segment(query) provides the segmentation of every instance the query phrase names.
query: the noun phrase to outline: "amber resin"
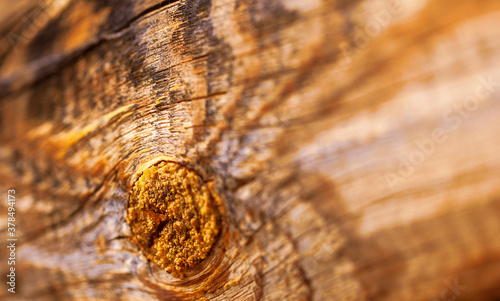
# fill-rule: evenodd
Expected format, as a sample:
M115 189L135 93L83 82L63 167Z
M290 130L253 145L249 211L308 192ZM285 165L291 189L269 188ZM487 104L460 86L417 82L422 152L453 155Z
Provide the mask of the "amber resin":
M128 212L127 221L130 225L136 241L150 259L168 272L177 276L182 275L186 270L194 267L205 259L214 244L219 232L219 214L217 208L217 198L211 190L195 172L177 163L162 161L146 169L135 183L132 189L128 206Z

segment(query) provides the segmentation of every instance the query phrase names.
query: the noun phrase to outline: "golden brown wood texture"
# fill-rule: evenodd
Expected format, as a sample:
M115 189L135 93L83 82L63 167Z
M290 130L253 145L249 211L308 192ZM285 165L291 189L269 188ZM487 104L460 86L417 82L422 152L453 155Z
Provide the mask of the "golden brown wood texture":
M7 189L16 189L16 295L7 292L6 277L2 276L0 300L481 300L491 301L500 299L500 92L500 2L496 0L351 0L196 0L192 1L128 0L43 0L0 3L0 168L2 201L0 205L0 275L7 275ZM220 195L225 211L218 240L207 259L183 279L170 276L142 254L125 219L130 190L139 171L149 162L161 157L178 162L199 174Z

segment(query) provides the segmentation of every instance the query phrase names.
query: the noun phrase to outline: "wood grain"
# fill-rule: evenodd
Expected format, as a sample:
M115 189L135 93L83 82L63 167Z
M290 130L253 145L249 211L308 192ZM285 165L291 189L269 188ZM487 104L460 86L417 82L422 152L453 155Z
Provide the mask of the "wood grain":
M2 280L0 299L7 300L452 300L497 300L500 296L500 142L498 138L500 102L500 5L499 1L445 0L367 0L345 1L250 0L138 1L52 0L0 4L0 122L0 190L6 198L8 188L16 190L17 277L16 296L11 295ZM129 192L142 166L163 156L182 164L212 183L226 211L222 231L208 258L184 280L171 276L147 259L131 238L131 230L125 219ZM0 237L7 237L7 203L0 203ZM8 273L5 248L1 249L0 272ZM9 32L24 37L13 45L7 36Z

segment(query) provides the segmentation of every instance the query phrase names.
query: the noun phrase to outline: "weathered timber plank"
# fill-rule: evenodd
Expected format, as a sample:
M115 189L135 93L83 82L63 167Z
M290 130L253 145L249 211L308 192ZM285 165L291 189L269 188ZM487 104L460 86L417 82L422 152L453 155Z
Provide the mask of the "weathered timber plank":
M460 283L459 300L494 300L499 297L500 265L500 185L499 102L500 60L499 29L500 4L496 1L331 1L199 1L60 1L48 3L51 21L37 28L32 38L13 49L2 39L0 75L0 170L2 191L16 187L18 249L16 297L22 299L233 300L440 300L447 281ZM125 219L128 194L136 174L146 162L165 155L190 167L212 183L226 205L226 227L212 253L195 275L183 280L170 276L146 258L134 242ZM6 204L1 203L1 237L6 236ZM0 31L20 30L22 25L9 20ZM4 283L0 298L11 298ZM0 271L7 271L6 261L0 261Z

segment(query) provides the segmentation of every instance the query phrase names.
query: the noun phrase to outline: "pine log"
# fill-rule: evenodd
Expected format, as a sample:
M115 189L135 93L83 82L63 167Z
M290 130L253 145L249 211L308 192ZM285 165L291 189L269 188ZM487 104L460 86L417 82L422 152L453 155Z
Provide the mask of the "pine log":
M8 245L8 190L15 190L15 254L16 294L9 292L8 277L2 276L0 300L473 300L492 301L500 299L500 2L495 0L355 0L351 1L307 0L106 0L0 1L0 193L0 238ZM157 162L170 162L195 183L169 180L162 189L186 184L187 194L208 193L209 214L217 214L211 248L193 259L185 270L179 264L169 267L179 272L169 273L153 254L150 241L160 237L168 215L149 212L154 227L136 226L131 214L138 181ZM8 248L1 248L0 275L10 274Z

